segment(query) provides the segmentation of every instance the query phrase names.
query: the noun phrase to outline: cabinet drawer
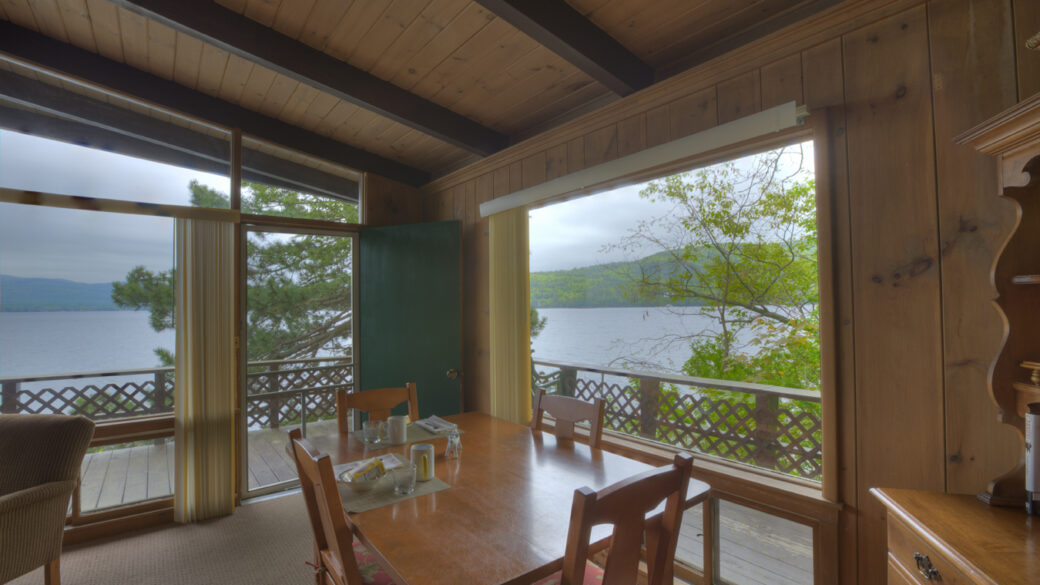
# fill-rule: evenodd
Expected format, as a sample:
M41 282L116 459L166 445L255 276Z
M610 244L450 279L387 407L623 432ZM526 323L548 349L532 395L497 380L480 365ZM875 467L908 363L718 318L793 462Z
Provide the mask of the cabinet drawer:
M907 573L907 569L900 565L890 553L888 559L887 585L917 585L915 579Z
M913 577L911 584L972 585L973 582L958 571L942 556L934 548L927 544L899 519L889 514L888 519L889 579L893 576L893 563L899 566L904 574L903 581L896 580L895 583L906 583L906 574ZM931 578L926 577L922 569L932 568L933 572ZM921 568L916 555L921 557Z

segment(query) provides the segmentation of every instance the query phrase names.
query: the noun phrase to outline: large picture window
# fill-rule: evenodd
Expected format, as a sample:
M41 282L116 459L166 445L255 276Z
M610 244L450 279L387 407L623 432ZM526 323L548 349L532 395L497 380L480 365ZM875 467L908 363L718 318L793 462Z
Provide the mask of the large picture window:
M535 386L545 390L607 400L607 428L817 482L822 476L820 407L820 326L813 143L796 143L608 192L533 209L530 220L532 335Z

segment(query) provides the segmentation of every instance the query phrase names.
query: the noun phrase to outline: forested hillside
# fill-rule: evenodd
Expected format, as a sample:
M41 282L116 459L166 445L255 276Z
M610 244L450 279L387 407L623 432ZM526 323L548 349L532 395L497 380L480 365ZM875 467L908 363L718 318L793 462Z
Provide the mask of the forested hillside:
M639 286L641 282L673 278L681 273L672 254L665 251L636 261L604 264L567 270L530 273L531 299L532 306L541 308L558 307L607 307L676 305L693 306L704 304L694 299L674 300L661 293L648 293ZM709 253L705 248L700 254L705 255Z
M33 278L25 278L6 275L0 275L0 311L68 311L91 310L119 310L111 297L112 283L84 283L61 279Z

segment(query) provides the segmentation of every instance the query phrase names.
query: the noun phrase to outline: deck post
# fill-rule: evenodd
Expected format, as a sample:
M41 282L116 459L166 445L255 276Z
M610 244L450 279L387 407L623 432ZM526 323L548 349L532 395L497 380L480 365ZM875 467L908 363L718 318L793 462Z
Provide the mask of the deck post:
M753 458L757 466L772 470L776 468L780 452L777 440L779 433L779 423L778 416L780 412L779 396L758 394L755 398L755 408L753 414L756 425L753 435L752 443L755 447Z
M273 396L268 400L269 416L269 421L272 429L278 429L280 425L280 410L281 400L278 396ZM279 381L280 373L279 364L271 364L268 368L268 392L272 393L276 393L280 390Z
M558 381L557 395L574 397L576 390L577 372L577 368L562 366L560 369L560 375Z
M2 403L0 403L0 412L7 414L13 414L18 412L18 394L20 383L17 381L3 381L0 396L2 399Z
M160 413L165 412L167 398L169 394L166 388L166 370L156 370L154 373L154 381L155 389L153 395L153 405L151 411L154 413Z
M660 400L661 392L659 379L647 377L639 377L639 432L641 436L651 439L655 439L658 426L658 420L657 416L660 409Z

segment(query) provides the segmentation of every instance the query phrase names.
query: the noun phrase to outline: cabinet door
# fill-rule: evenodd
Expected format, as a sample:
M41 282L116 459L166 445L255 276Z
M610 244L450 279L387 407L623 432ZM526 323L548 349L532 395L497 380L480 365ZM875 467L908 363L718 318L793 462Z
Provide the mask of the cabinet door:
M458 220L423 224L367 228L360 233L360 264L358 278L360 291L359 338L358 350L359 378L358 390L397 386L410 382L417 383L420 416L456 414L461 411L461 391L459 377L448 377L447 372L460 368L460 225ZM402 404L399 414L407 414L406 406Z

